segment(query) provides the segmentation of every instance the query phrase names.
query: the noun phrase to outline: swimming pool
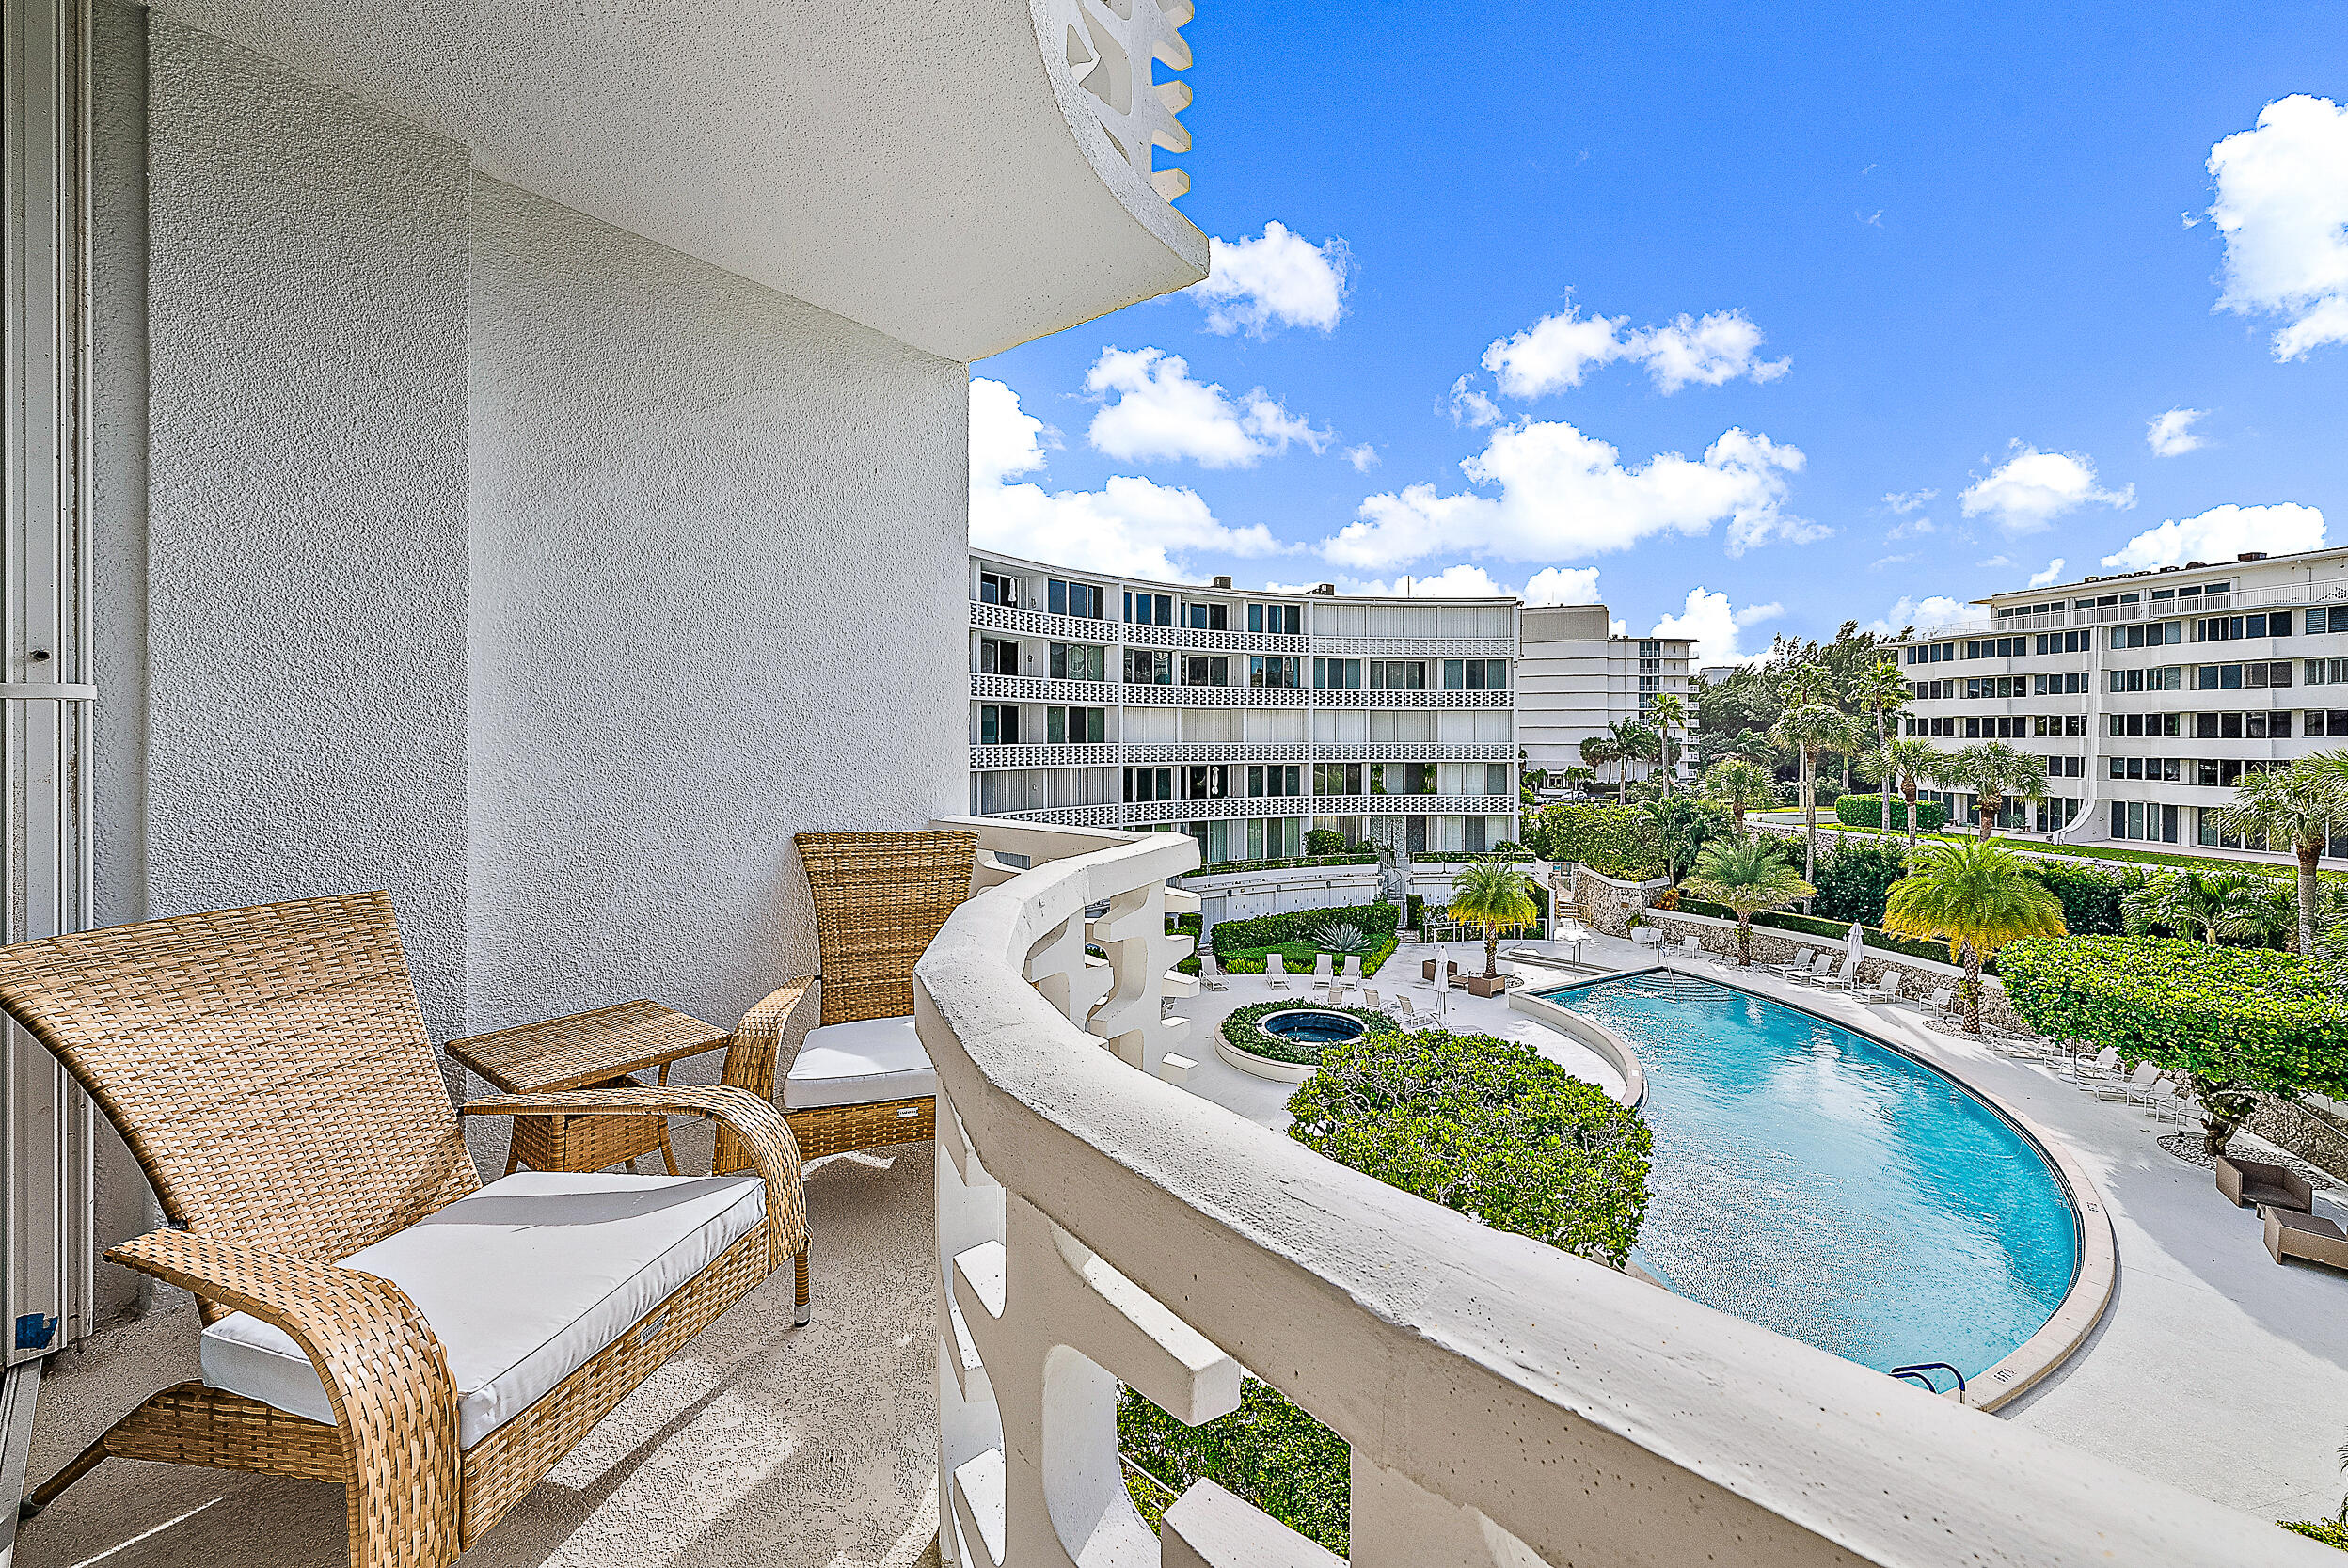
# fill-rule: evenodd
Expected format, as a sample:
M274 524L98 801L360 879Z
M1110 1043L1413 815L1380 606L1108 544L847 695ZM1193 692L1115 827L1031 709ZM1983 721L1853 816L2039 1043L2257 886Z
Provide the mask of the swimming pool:
M1638 1052L1648 1078L1642 1112L1655 1135L1650 1203L1640 1258L1676 1292L1875 1369L1945 1360L1975 1379L2035 1334L2062 1302L2076 1270L2079 1229L2070 1196L2039 1149L1998 1113L1944 1075L1872 1039L1768 999L1682 976L1632 975L1542 991L1542 997L1610 1027Z

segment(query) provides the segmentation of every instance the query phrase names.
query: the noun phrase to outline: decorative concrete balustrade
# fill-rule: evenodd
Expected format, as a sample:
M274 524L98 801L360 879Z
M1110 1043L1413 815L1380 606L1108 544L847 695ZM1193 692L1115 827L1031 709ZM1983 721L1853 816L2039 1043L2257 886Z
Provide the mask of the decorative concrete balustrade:
M2316 1544L1523 1237L1497 1231L1334 1164L1166 1080L1166 1053L1184 1042L1158 1014L1165 974L1188 944L1164 935L1167 878L1197 863L1186 836L1061 831L977 818L989 883L955 914L917 968L917 1023L941 1078L937 1212L941 1271L942 1551L962 1568L1275 1568L1333 1560L1215 1487L1191 1488L1154 1541L1125 1497L1114 1417L1120 1382L1193 1423L1234 1408L1244 1366L1334 1428L1352 1444L1352 1560L1368 1568L1496 1568L1499 1565L1892 1564L1907 1568L2086 1562L2200 1565L2336 1561Z

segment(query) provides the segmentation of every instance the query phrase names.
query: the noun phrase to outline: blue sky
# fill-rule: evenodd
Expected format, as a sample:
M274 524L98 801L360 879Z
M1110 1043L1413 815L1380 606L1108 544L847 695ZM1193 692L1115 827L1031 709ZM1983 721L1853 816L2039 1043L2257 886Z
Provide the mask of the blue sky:
M1762 649L1773 632L1829 636L1839 620L1944 619L1948 600L2116 567L2348 540L2348 37L2339 5L1610 9L1496 5L1251 6L1206 0L1190 24L1193 149L1182 213L1220 242L1214 293L1152 301L974 366L974 534L984 544L1110 570L1232 573L1240 583L1391 583L1404 573L1608 604L1637 633L1673 618L1715 657Z

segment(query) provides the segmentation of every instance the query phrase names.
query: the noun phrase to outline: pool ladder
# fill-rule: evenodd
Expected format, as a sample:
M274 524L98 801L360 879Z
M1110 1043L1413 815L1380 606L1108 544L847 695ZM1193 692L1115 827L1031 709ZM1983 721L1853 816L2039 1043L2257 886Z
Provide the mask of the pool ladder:
M1944 1395L1952 1392L1960 1403L1968 1402L1966 1379L1957 1368L1945 1362L1930 1362L1896 1367L1891 1370L1888 1376L1916 1385L1932 1393ZM1955 1381L1954 1390L1943 1390L1939 1387L1934 1374L1945 1370Z
M1702 981L1687 978L1666 971L1659 971L1641 976L1629 984L1642 993L1674 1001L1700 999L1718 990Z

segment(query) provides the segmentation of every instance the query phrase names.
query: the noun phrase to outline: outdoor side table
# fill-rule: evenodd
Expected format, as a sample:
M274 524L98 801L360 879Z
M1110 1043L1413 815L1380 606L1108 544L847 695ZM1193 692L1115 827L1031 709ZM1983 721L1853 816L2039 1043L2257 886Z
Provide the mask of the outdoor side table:
M671 1064L727 1043L728 1032L645 999L450 1042L446 1053L504 1093L516 1095L631 1085L636 1072L657 1067L658 1084L666 1085ZM594 1171L658 1150L670 1175L679 1174L663 1117L545 1115L515 1117L507 1174L523 1165L538 1170Z

